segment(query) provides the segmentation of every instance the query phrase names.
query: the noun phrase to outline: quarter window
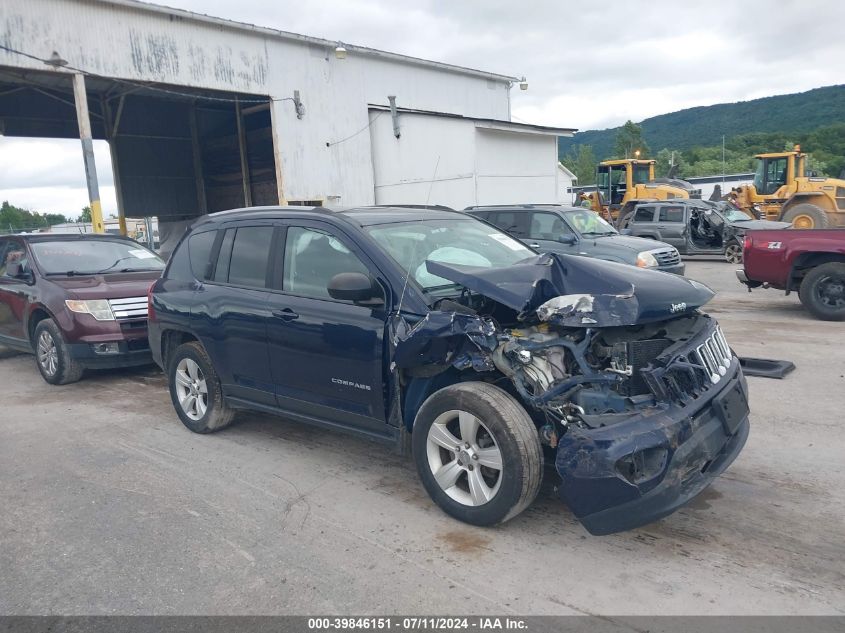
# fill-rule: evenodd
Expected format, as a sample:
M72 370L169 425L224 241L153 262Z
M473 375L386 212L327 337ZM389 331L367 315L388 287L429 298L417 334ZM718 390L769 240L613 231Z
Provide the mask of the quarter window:
M217 232L212 230L192 235L188 241L188 246L191 268L194 275L197 279L204 280L209 279L210 269L210 256Z
M239 227L234 238L228 276L229 284L253 287L266 287L266 281L273 230L272 226L259 226L257 227Z
M648 223L653 222L654 216L654 207L640 207L635 211L634 221L637 222Z
M322 231L303 227L292 227L287 230L283 279L283 290L301 296L323 299L330 299L327 288L330 280L339 273L354 272L369 274L367 267L342 243L335 237Z

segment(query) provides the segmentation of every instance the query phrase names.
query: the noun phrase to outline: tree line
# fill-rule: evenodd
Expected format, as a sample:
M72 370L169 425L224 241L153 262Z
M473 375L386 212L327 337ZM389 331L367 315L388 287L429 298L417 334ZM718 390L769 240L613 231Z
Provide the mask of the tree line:
M13 205L4 200L0 206L0 233L6 233L22 231L31 231L46 228L58 224L70 222L91 222L91 209L87 206L82 209L80 214L75 220L58 213L39 213Z
M656 177L666 177L674 164L676 177L683 178L725 174L749 173L754 170L754 155L759 153L791 151L796 143L809 154L808 170L821 176L842 177L845 172L845 122L822 126L807 132L755 132L738 135L725 139L724 152L721 144L714 146L697 146L682 150L665 147L652 154L640 125L629 121L617 131L613 158L634 158L637 151L640 158L652 158L656 159L655 172ZM596 166L599 161L591 145L582 144L573 146L562 160L563 164L578 177L578 185L595 185Z

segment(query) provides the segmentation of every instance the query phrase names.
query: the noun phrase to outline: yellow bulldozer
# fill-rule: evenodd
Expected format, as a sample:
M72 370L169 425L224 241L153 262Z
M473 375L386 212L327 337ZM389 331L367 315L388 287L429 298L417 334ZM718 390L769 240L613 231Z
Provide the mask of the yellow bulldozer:
M807 175L806 164L806 154L801 152L800 146L796 145L792 151L760 154L755 156L757 162L753 183L732 189L725 198L747 213L754 213L762 219L779 220L792 223L794 228L803 229L838 227L845 227L845 180Z
M637 202L648 200L655 200L701 198L701 192L686 181L670 178L655 179L655 160L641 159L618 159L602 161L597 168L597 184L595 190L580 194L582 200L589 201L589 206L608 221L615 222L629 214Z

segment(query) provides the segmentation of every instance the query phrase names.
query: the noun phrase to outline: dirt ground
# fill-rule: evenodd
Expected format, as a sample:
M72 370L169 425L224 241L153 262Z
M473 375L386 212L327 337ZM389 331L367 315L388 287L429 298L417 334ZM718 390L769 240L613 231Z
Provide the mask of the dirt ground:
M734 278L732 266L715 261L688 261L688 274L719 291L708 310L720 320L730 343L742 355L793 360L798 369L783 381L750 377L752 429L748 444L733 466L694 502L659 523L608 537L591 537L556 498L549 481L532 507L510 523L495 529L472 528L446 517L428 499L410 463L377 444L257 414L245 414L234 428L207 437L189 433L175 416L161 375L152 369L97 373L72 386L52 387L42 381L30 356L3 354L0 365L0 614L257 614L324 613L509 614L845 614L845 324L812 320L795 298L770 289L747 294Z

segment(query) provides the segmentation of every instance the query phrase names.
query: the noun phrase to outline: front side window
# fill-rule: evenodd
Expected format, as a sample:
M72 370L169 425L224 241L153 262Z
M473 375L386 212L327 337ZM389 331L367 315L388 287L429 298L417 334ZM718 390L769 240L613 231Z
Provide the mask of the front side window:
M260 288L266 287L266 282L273 230L272 226L260 226L252 227L246 226L237 228L234 238L228 273L228 283L235 285Z
M530 239L547 240L557 240L563 235L568 234L572 234L572 231L561 218L554 214L550 213L532 213L528 236Z
M771 194L786 183L787 169L787 157L776 159L770 159L768 163L766 179L766 193Z
M398 264L402 270L409 271L412 278L426 291L455 288L457 284L427 272L426 259L451 264L490 268L508 267L536 254L520 242L508 235L469 217L451 220L423 220L371 226L366 229L374 239Z
M337 238L323 231L302 227L290 227L287 232L282 290L301 296L322 299L329 299L328 284L335 275L342 273L355 272L369 275L369 271L359 258Z
M590 209L586 209L574 211L568 211L564 214L568 222L578 230L582 235L591 237L616 234L617 232L610 224Z
M42 271L48 275L89 274L107 274L111 273L162 270L165 265L162 259L153 252L138 244L130 241L104 238L59 240L51 241L34 241L30 243L32 253Z
M644 184L649 182L650 169L648 164L634 164L633 169L632 180L633 184Z

